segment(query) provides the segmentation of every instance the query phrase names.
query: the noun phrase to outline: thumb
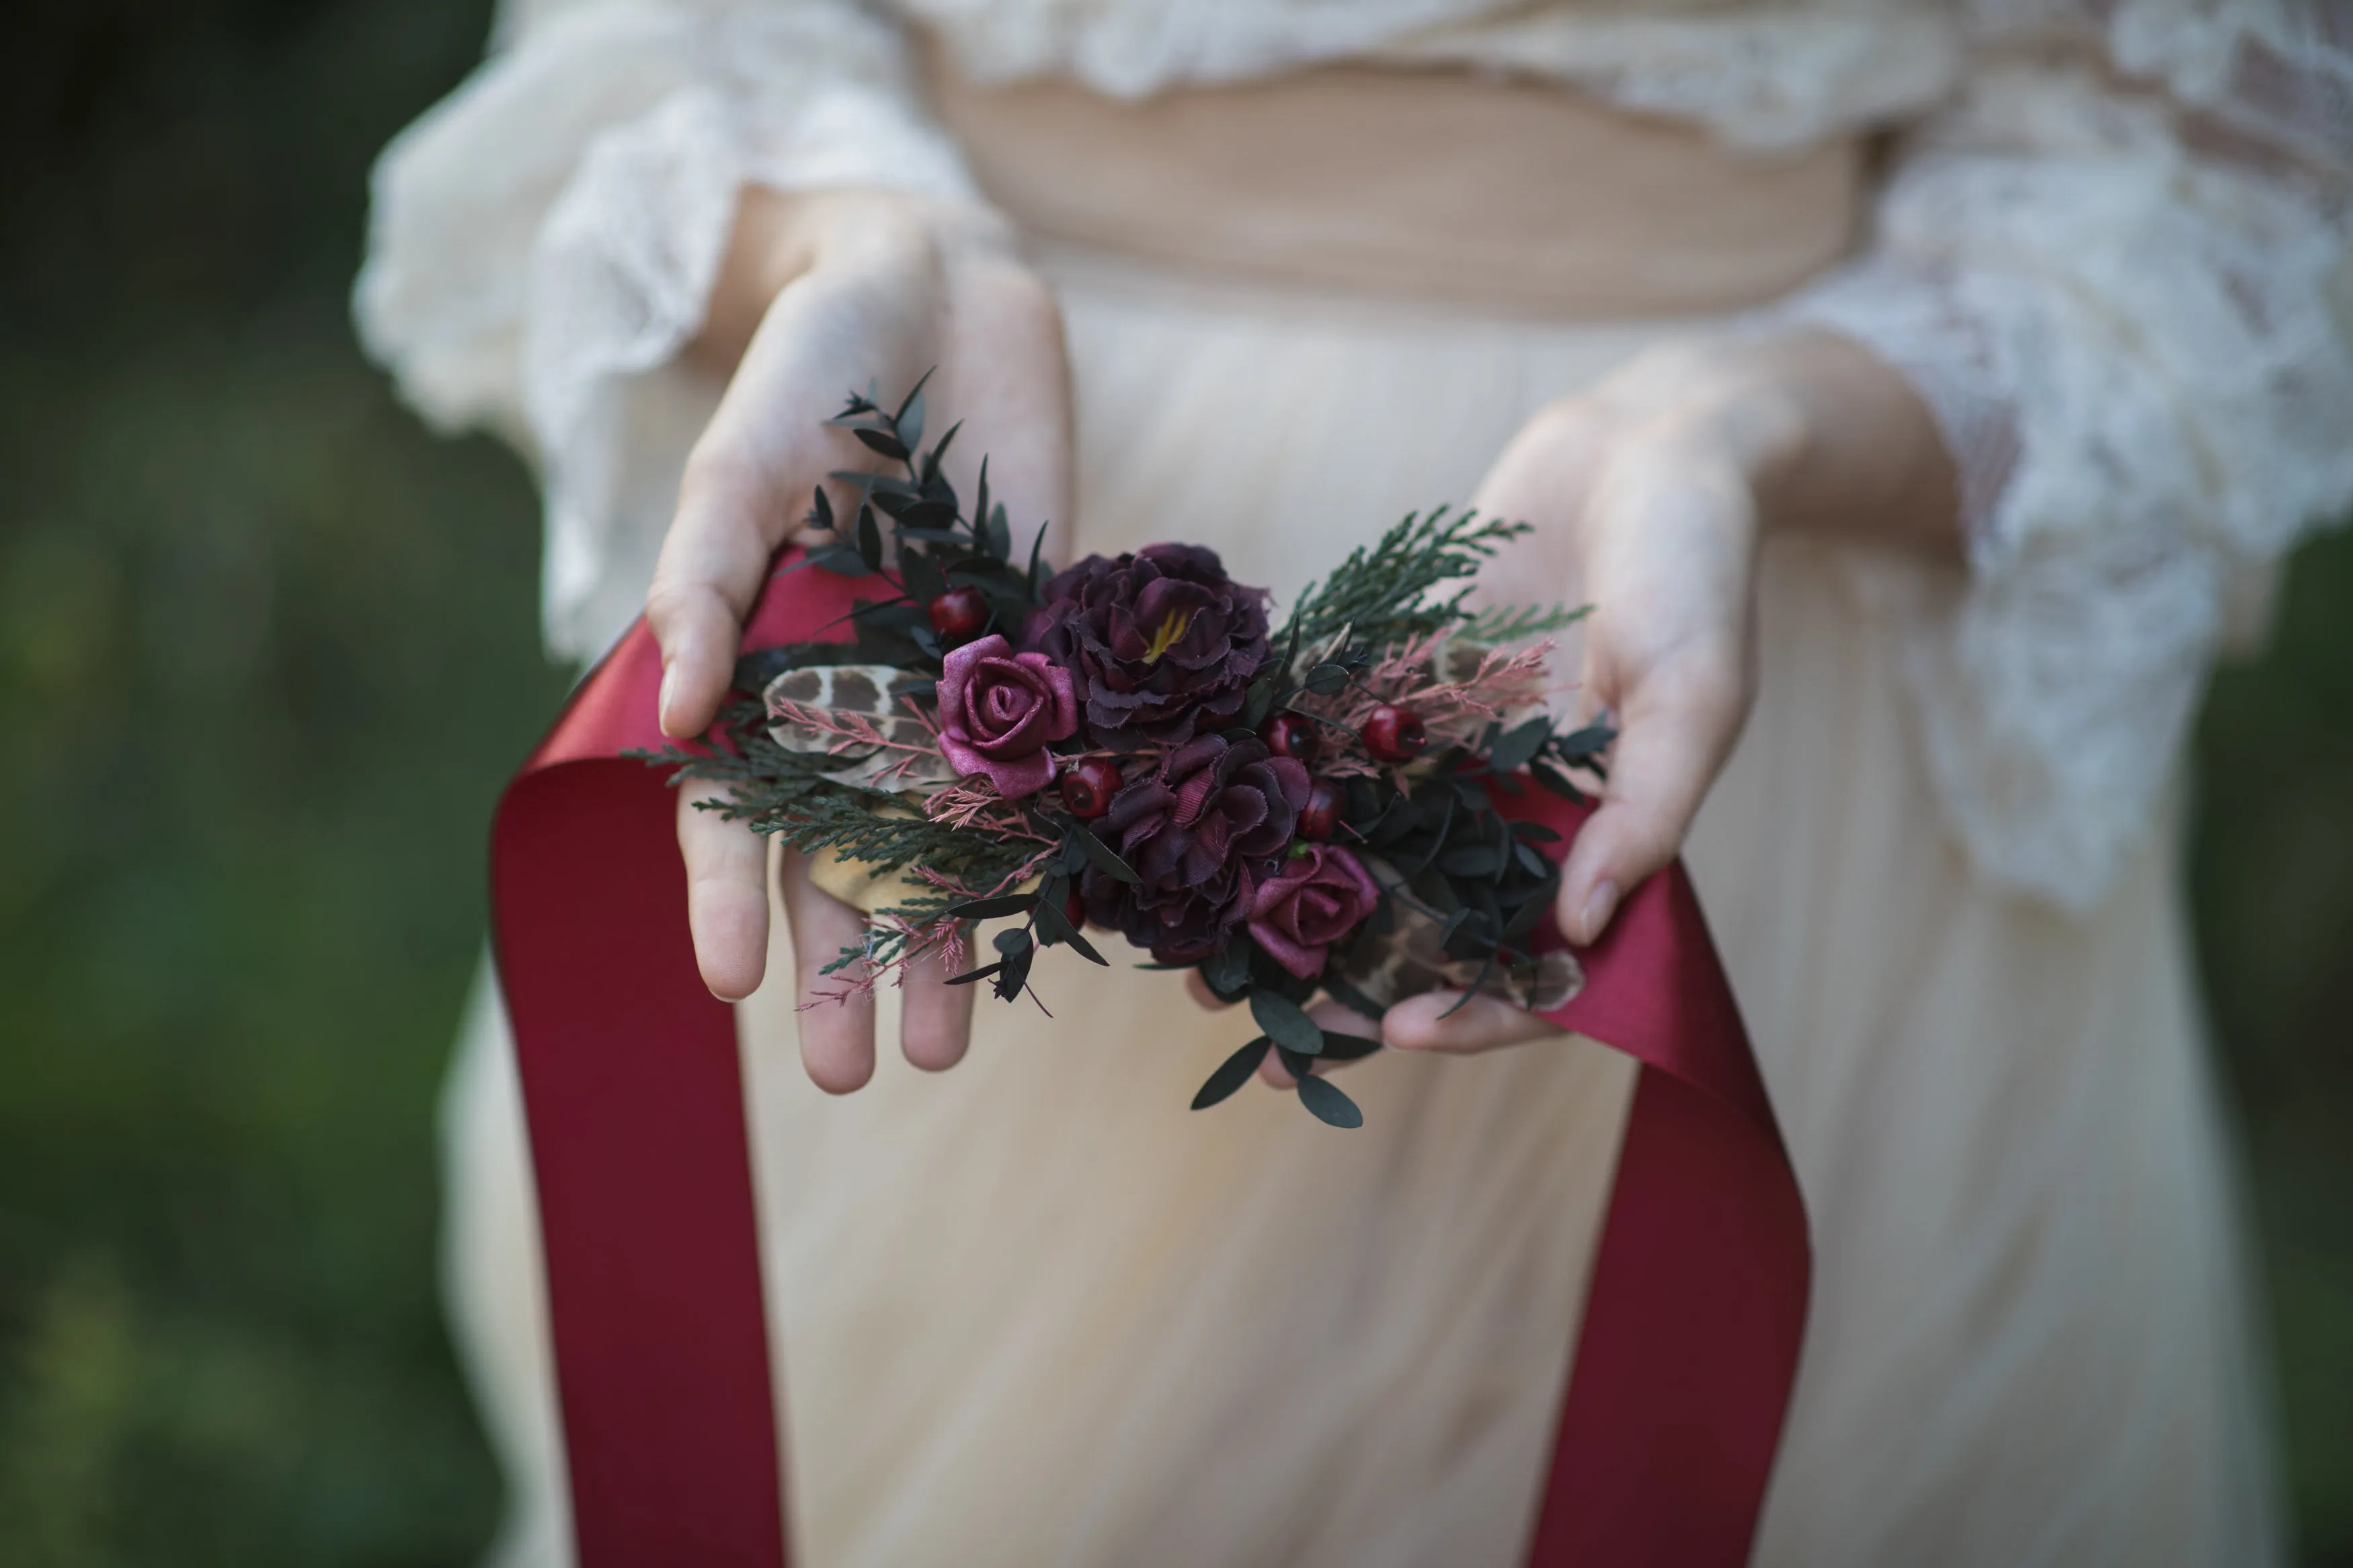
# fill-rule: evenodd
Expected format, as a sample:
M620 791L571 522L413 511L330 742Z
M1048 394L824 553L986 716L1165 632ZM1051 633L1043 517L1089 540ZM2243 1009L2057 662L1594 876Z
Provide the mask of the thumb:
M1669 683L1665 689L1629 693L1600 806L1577 833L1566 862L1556 913L1563 931L1577 945L1589 945L1600 937L1624 897L1678 855L1695 814L1736 736L1744 707L1736 681L1695 673Z

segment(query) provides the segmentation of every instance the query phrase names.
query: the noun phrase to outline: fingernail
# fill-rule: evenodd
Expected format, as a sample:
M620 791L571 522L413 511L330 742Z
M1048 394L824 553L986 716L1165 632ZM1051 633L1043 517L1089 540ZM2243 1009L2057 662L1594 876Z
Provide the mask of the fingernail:
M658 724L666 731L669 727L671 704L675 688L677 672L675 661L666 661L658 693L657 709Z
M1613 914L1619 895L1614 882L1605 879L1595 885L1587 897L1580 916L1580 945L1589 945L1599 938Z

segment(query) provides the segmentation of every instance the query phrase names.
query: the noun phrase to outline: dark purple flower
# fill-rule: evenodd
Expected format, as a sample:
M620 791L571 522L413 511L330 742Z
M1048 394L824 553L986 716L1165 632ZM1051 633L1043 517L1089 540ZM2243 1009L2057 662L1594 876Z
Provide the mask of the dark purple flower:
M942 752L961 774L987 773L1000 795L1012 799L1041 790L1053 775L1053 760L1045 748L1050 742L1069 738L1078 727L1078 710L1071 674L1039 653L1013 654L1004 637L991 634L947 653L938 688Z
M1260 883L1275 872L1310 789L1305 768L1293 759L1275 757L1255 738L1235 742L1209 734L1165 755L1156 772L1123 788L1102 824L1102 832L1141 879L1140 885L1124 884L1099 870L1090 870L1081 882L1091 920L1116 929L1164 963L1195 963L1223 947L1232 927L1248 918Z
M1050 579L1025 630L1025 643L1073 672L1094 744L1111 746L1144 741L1178 747L1199 734L1240 722L1248 685L1268 656L1267 593L1232 583L1215 552L1193 545L1159 544L1113 558L1090 556Z
M1380 895L1377 885L1348 849L1323 844L1303 843L1302 851L1284 861L1276 875L1258 883L1247 922L1251 934L1264 950L1293 975L1308 980L1323 973L1329 947L1344 938L1374 910Z
M1256 885L1247 867L1236 867L1233 880L1198 889L1132 887L1092 867L1082 879L1081 893L1090 922L1120 931L1133 946L1148 949L1155 962L1171 964L1197 964L1220 951L1246 913Z

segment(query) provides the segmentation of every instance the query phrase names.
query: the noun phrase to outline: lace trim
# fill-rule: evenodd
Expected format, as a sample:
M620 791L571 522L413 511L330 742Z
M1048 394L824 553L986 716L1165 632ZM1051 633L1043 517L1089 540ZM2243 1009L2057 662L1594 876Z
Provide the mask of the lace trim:
M2023 69L1987 73L1957 110L1925 130L1883 198L1874 258L1810 290L1783 313L1851 334L1915 377L1962 468L1974 586L1961 600L1909 614L1907 666L1933 785L1973 858L1992 878L2074 909L2097 900L2145 822L2198 699L2233 574L2337 514L2353 492L2353 341L2331 313L2330 296L2347 279L2345 233L2295 187L2185 155L2158 106L2101 95L2083 75Z
M626 534L659 536L676 477L636 474L644 444L624 438L638 380L669 363L700 329L744 181L784 188L884 184L954 199L977 199L953 144L915 111L897 34L846 3L663 8L623 1L536 13L504 51L387 149L375 172L371 256L355 291L355 315L369 350L395 369L408 396L441 428L490 425L537 455L546 500L545 616L550 645L560 654L593 657L612 627L600 596Z

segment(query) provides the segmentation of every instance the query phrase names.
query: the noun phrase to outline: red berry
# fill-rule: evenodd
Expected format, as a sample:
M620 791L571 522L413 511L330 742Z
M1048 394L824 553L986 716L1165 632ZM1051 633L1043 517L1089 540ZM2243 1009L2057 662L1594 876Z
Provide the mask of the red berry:
M1312 784L1308 798L1299 816L1298 831L1303 838L1327 842L1337 832L1344 805L1344 796L1339 787L1328 781L1317 780Z
M1073 815L1082 819L1092 819L1104 816L1124 782L1119 766L1109 758L1095 756L1080 760L1064 773L1060 788L1062 799Z
M1419 755L1427 744L1427 734L1421 719L1410 710L1398 705L1381 705L1368 716L1358 736L1373 758L1385 763L1402 763Z
M927 606L928 618L944 643L958 644L970 639L987 624L990 613L986 598L977 588L967 585L952 588L931 600Z
M1270 715L1260 727L1260 737L1275 755L1307 763L1313 760L1318 746L1317 727L1314 721L1295 712L1279 711Z
M1072 884L1067 894L1064 906L1065 918L1073 930L1082 929L1086 922L1087 915L1085 903L1078 888Z

